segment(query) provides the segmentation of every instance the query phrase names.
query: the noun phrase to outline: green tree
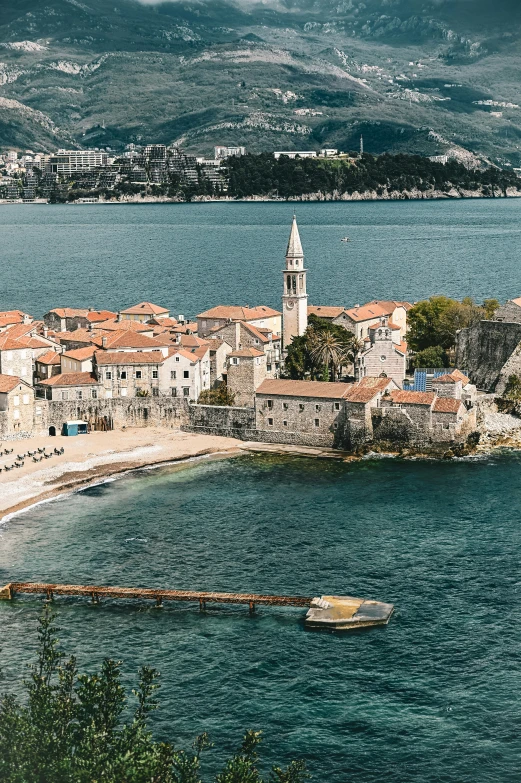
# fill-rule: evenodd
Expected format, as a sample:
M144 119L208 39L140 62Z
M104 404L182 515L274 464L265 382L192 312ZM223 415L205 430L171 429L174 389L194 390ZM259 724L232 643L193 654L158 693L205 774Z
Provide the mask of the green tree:
M346 342L329 329L315 329L311 328L307 333L308 348L311 358L318 371L322 368L323 376L327 376L325 380L335 380L343 364L347 362L347 349Z
M66 659L58 644L53 614L47 605L39 620L37 657L25 686L25 703L6 693L0 697L0 780L4 783L201 783L200 755L211 746L205 733L197 738L191 751L177 750L169 743L155 741L149 726L150 715L159 707L156 697L159 674L145 665L140 671L138 686L132 691L134 706L130 714L127 696L121 682L121 663L107 658L97 673L79 675L75 658ZM257 751L261 732L248 731L237 753L229 759L216 779L218 783L263 783L257 768ZM301 783L309 777L302 762L294 762L284 769L273 767L268 783Z
M488 304L483 306L477 305L470 297L464 298L462 302L443 296L435 296L417 303L407 313L408 323L407 341L410 349L414 351L422 351L427 348L440 346L446 350L452 348L455 344L457 330L471 326L478 321L488 317L487 313L493 312L497 300L485 300Z
M229 389L226 383L221 383L219 386L213 389L203 390L200 395L197 403L203 405L228 406L233 406L235 401L235 396Z
M327 320L310 314L307 330L304 335L293 338L287 349L287 355L285 361L284 375L292 379L304 379L321 380L325 378L329 379L337 377L340 368L353 361L361 347L353 334L340 325L334 324Z
M414 369L419 368L439 368L448 367L449 363L447 355L444 349L440 346L433 346L416 353L411 360L411 364Z

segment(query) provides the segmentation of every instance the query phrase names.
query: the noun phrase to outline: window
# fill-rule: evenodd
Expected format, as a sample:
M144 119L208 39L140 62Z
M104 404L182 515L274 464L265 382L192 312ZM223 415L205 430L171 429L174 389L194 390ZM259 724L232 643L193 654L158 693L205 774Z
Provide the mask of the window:
M155 396L159 396L159 389L157 387L153 387L152 390L152 395Z
M320 425L320 420L316 418L314 421L314 423L315 427L319 427Z
M239 359L235 357L232 357L231 362L231 364L236 365L240 364L239 363Z
M288 408L289 406L287 402L283 402L282 406L284 410L288 410Z
M266 405L268 409L272 409L273 407L273 401L271 400L267 400L266 403Z
M61 399L64 400L68 400L68 392L66 391L62 391L61 394Z
M92 389L91 391L91 395L92 399L97 399L98 395L97 389Z
M173 397L177 397L177 388L173 387L171 389L171 396Z
M16 395L15 397L14 395L13 402L14 406L18 406L20 401L20 399L18 395Z
M37 406L35 409L35 415L37 416L41 416L42 412L42 408Z
M105 376L106 380L112 380L112 373L111 371L107 371Z
M385 355L381 355L380 358L380 359L382 362L386 361L386 357Z
M334 405L334 409L335 411L339 411L340 409L340 404L339 402L335 402Z
M321 405L317 404L316 403L315 408L316 412L320 412L321 408Z
M152 373L152 378L154 379L158 379L158 370L153 370Z
M288 424L287 420L283 420L283 426L287 427L288 425Z
M81 390L77 390L76 394L76 398L79 400L83 399L83 391Z
M142 377L142 371L140 370L136 370L135 374L135 378L137 379L141 379Z
M13 418L15 419L19 419L20 415L20 411L19 410L15 410L13 414Z
M333 424L333 429L336 430L338 429L338 424L336 423Z
M120 378L123 380L126 380L127 378L127 371L122 370L120 374Z
M183 387L183 396L188 397L190 394L190 388L188 387Z
M180 361L180 357L178 356L176 356L175 359L176 362L179 362Z
M171 371L171 379L174 380L176 379L176 371Z
M267 364L267 372L271 372L272 368L272 365L271 364Z
M190 375L188 370L184 370L183 372L183 376L186 380L187 379L191 376Z
M268 426L273 426L273 418L268 418Z
M127 391L128 391L126 387L122 387L120 393L122 397L126 397L127 395Z

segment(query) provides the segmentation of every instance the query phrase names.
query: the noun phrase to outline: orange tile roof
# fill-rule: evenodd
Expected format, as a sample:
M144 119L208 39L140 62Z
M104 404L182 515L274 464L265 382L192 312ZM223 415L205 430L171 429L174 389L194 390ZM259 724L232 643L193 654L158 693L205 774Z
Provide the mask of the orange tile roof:
M162 313L167 313L170 311L168 309L154 304L150 302L142 302L121 311L122 314L137 315L145 315L156 316Z
M106 320L95 324L94 329L106 331L124 331L147 332L153 332L153 326L150 324L146 324L138 321L122 319L118 321L117 318L110 318Z
M166 328L172 327L178 325L177 319L170 317L164 317L159 319L155 318L149 319L148 323L154 325L160 326Z
M398 344L394 344L394 349L398 351L400 353L404 355L408 354L407 353L408 348L407 347L407 343L403 340Z
M451 373L452 377L456 378L457 380L461 380L461 381L464 386L470 383L470 379L463 373L458 369L454 369Z
M26 315L23 311L17 310L10 310L8 311L0 311L0 317L13 317L18 319L19 320L23 320L24 316Z
M86 316L89 322L94 323L106 321L110 319L116 319L117 314L111 311L105 310L100 311L89 311Z
M55 308L48 311L55 314L61 318L84 317L88 316L89 310L86 308L69 308Z
M252 308L239 306L228 306L220 305L201 313L196 317L199 319L203 318L228 319L235 321L247 321L256 320L267 317L280 316L282 313L266 306L256 306Z
M177 354L186 358L193 362L199 361L201 357L196 353L201 349L193 349L193 352L187 349L178 347L171 347L169 350L169 357L173 356ZM210 349L206 348L205 353Z
M39 321L34 321L27 324L17 324L10 327L8 331L10 336L16 339L25 336L30 333L35 333L35 335L41 332L41 327L43 326L43 322Z
M351 387L345 383L310 381L271 379L265 379L255 392L258 394L280 396L305 397L327 399L341 399L347 396Z
M37 358L36 361L42 364L51 365L59 365L61 362L61 355L54 351L50 350L49 351Z
M391 379L367 376L351 387L346 399L349 402L368 403L376 396L384 392L390 384L394 384Z
M390 398L393 403L412 405L424 405L431 406L437 395L433 392L422 392L414 391L399 390L391 392Z
M137 348L135 349L149 348L153 350L169 345L167 341L156 338L149 337L141 333L123 330L106 334L99 334L91 340L97 345L105 349L124 348Z
M0 374L0 393L8 393L14 389L21 381L20 377Z
M16 350L44 348L48 348L48 344L39 340L36 338L27 337L23 336L19 338L12 338L10 334L10 329L5 332L0 333L0 350Z
M79 342L87 344L95 343L95 339L98 332L96 332L81 328L71 332L54 332L53 335L60 343L71 342Z
M96 347L93 345L82 348L75 349L68 351L63 354L64 357L71 358L78 361L82 361L91 358L96 350Z
M373 320L382 316L389 314L388 309L381 306L375 303L364 305L346 310L346 313L350 319L356 322L360 322L368 320Z
M316 306L310 305L307 309L308 315L314 315L318 317L334 319L346 311L344 307L330 306Z
M233 357L251 358L263 356L265 355L264 352L257 349L253 347L248 347L243 349L239 349L231 352L228 356Z
M101 366L112 365L140 365L151 364L158 365L164 362L166 357L160 351L140 352L126 352L96 351L95 356L96 363Z
M51 386L73 386L94 385L98 385L98 381L92 373L88 372L79 372L77 373L63 373L38 382L38 385Z
M171 333L197 333L198 329L198 325L196 321L184 324L179 324L176 326L171 328Z
M451 398L437 397L433 407L433 411L441 413L457 413L462 405L461 400Z
M513 303L521 307L521 297L516 298L511 300L509 300Z
M453 383L461 382L463 386L467 385L471 380L457 369L450 372L440 376L433 378L433 383Z

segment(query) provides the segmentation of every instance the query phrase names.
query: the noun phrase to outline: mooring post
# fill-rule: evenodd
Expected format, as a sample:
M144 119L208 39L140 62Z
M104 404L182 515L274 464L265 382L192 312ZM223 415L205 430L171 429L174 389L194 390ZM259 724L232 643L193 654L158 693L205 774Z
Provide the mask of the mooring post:
M206 610L206 603L204 599L200 598L199 597L199 602L200 610L201 612Z
M254 614L255 610L255 605L253 601L249 601L249 614L252 615Z
M157 596L156 599L156 608L162 608L163 606L162 598L161 596Z
M93 591L91 595L92 595L92 603L95 604L100 604L99 595Z
M53 601L53 591L48 589L46 592L46 601L49 602Z

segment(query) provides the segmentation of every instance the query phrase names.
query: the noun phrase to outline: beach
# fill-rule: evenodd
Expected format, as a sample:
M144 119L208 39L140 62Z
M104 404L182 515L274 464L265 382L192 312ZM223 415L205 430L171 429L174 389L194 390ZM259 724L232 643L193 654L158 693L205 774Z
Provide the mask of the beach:
M0 456L0 519L37 502L49 499L59 494L102 481L107 477L143 467L170 463L208 455L222 454L228 456L239 453L244 449L244 443L231 438L171 431L159 428L127 428L108 432L92 432L87 435L72 437L37 437L16 441L7 441L1 444L2 449L13 449L12 454ZM65 453L35 463L32 457L25 457L24 466L7 472L3 467L12 465L18 456L45 447L46 454L62 447Z

